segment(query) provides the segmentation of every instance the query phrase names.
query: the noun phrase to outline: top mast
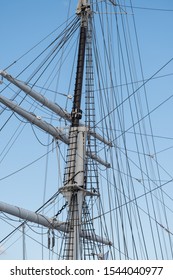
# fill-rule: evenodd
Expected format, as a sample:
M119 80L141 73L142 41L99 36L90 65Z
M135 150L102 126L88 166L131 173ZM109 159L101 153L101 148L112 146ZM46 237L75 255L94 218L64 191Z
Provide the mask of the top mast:
M86 40L86 36L88 21L88 16L90 12L90 5L89 5L87 0L79 0L77 8L77 15L81 17L80 37L79 44L78 56L77 67L76 78L74 94L74 98L72 112L71 111L72 119L72 126L77 126L79 125L79 121L82 117L81 105L82 87L83 82L84 64L85 56Z

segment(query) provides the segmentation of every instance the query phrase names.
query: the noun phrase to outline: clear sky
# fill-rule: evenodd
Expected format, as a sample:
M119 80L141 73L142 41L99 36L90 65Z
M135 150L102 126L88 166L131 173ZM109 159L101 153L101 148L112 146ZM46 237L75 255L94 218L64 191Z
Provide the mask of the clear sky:
M7 0L0 3L0 69L3 69L12 63L43 38L58 26L66 20L70 0ZM133 0L134 11L137 31L143 66L144 76L146 79L151 76L173 57L173 38L172 34L173 22L173 0L167 0L163 1L159 0ZM39 195L45 183L45 176L43 174L46 164L45 158L40 163L4 180L0 181L1 200L13 204L33 210L37 209L42 204L43 198L43 194ZM34 137L29 138L28 135L33 133L31 128L25 127L24 130L26 134L19 138L19 143L16 148L11 151L10 159L7 155L7 158L0 169L0 179L8 175L41 156L46 152L45 147L40 147L39 143ZM173 93L172 86L172 76L155 80L152 84L147 86L153 95L149 97L151 109L158 105ZM164 132L164 136L173 137L172 124L172 100L167 107L167 113L164 106L155 114L153 119L155 128L154 134L159 135ZM48 175L51 183L46 191L46 199L56 191L58 183L62 180L53 172ZM162 162L168 158L165 168L171 173L172 171L172 161L167 157L173 154L171 148L163 157ZM169 63L158 75L173 74L173 63ZM49 163L52 160L54 168L50 166L54 171L60 167L55 163L55 153L50 155ZM70 15L74 14L77 3L77 0L71 0ZM162 143L161 149L169 147L173 144L172 139L166 142ZM14 252L10 252L10 256L6 255L0 256L0 259L8 258L16 256ZM0 138L0 148L3 149L6 138L3 134L3 140ZM4 232L0 235L0 239L4 237ZM8 139L11 131L7 131ZM31 172L28 179L28 172ZM123 5L122 9L127 9ZM33 148L31 153L30 147Z

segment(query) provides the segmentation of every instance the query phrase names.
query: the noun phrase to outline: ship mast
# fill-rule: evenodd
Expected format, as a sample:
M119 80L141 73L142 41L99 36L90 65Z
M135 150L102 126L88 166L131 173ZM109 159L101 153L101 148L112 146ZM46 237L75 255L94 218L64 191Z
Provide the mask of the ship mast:
M73 106L71 114L72 118L71 128L69 134L69 144L67 158L67 166L65 170L64 179L64 186L61 191L62 193L68 201L69 208L68 215L68 234L66 240L64 254L65 259L73 259L77 260L81 259L80 232L82 213L82 207L84 199L85 193L85 168L86 146L86 127L80 126L79 120L82 118L81 102L84 68L85 56L86 38L87 26L88 18L90 14L90 7L87 0L79 0L77 10L77 15L81 17L80 35L78 52L78 56L76 77Z

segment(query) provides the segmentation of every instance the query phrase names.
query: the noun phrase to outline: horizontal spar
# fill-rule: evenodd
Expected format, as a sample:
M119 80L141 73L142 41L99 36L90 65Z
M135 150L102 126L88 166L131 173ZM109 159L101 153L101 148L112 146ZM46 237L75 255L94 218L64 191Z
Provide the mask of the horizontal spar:
M54 229L63 232L68 233L67 228L67 223L59 221L59 220L52 218L50 218L32 211L28 210L2 202L0 202L0 211L1 211L19 218L29 222L31 222L44 226L44 227ZM111 242L99 236L94 234L95 235L88 234L84 232L80 232L80 237L101 243L105 245L112 245Z
M71 119L71 114L70 114L64 110L57 104L49 100L43 95L37 92L23 82L14 78L6 72L1 70L0 73L1 76L5 78L10 82L29 95L40 103L44 106L48 108L61 117L66 120L70 121Z
M0 102L9 108L13 111L19 114L19 115L23 117L31 123L37 126L54 137L56 139L58 139L67 144L68 144L69 140L67 136L63 134L61 130L44 121L43 122L40 118L33 114L25 110L15 103L1 95L0 96Z
M13 77L5 71L1 70L0 71L0 75L16 86L30 96L36 100L44 106L48 108L62 118L70 122L72 121L71 114L64 110L56 103L55 103L48 99L43 95L39 93L23 82ZM93 129L88 129L88 134L110 147L114 146L112 144L112 143L97 133L92 130ZM84 124L80 123L81 126L84 126Z
M13 111L19 114L19 115L23 117L31 123L35 125L51 135L56 139L61 141L66 144L69 144L69 137L65 134L62 131L62 130L42 120L34 114L27 111L15 103L8 99L2 95L0 95L0 102L9 108ZM99 157L93 153L87 152L87 156L91 158L101 164L108 168L110 168L110 164Z
M56 219L51 219L38 213L27 210L26 209L15 206L2 202L0 202L0 211L1 211L19 218L27 221L31 222L50 228L56 229L64 232L66 231L66 227L64 223L61 222Z

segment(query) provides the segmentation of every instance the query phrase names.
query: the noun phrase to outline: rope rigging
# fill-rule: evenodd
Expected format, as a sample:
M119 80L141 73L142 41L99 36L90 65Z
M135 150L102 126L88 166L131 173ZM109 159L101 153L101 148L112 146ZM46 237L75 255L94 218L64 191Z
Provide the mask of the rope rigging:
M172 140L171 133L169 137L162 135L160 131L154 130L153 122L155 115L164 105L168 105L172 99L173 95L156 100L149 107L151 82L161 77L166 77L161 72L171 65L173 58L170 59L149 77L145 79L141 52L132 2L126 6L121 5L124 1L85 1L78 1L84 3L78 15L66 21L64 29L59 29L61 33L45 46L45 37L43 50L30 61L24 69L19 69L15 77L20 77L20 81L25 80L32 89L36 88L56 104L68 111L73 121L63 118L20 90L16 90L15 85L3 83L2 94L30 111L34 115L48 121L54 128L58 128L70 140L66 145L58 139L52 139L49 134L45 136L37 133L32 123L31 127L36 139L36 147L30 139L28 127L19 117L20 125L15 120L16 113L13 113L3 105L1 111L1 134L4 146L0 152L0 160L3 172L0 179L5 189L11 176L15 180L15 175L20 174L22 184L35 192L34 197L40 198L37 189L33 190L33 181L22 180L22 171L29 167L34 175L39 170L40 174L36 174L36 187L43 186L43 205L35 212L44 215L46 211L52 218L64 221L64 231L56 230L50 226L46 231L24 222L0 241L3 246L9 242L14 233L21 230L21 225L26 224L30 232L25 231L25 235L35 234L42 237L42 242L35 236L35 241L42 244L42 257L44 250L51 249L47 256L53 257L54 251L57 258L62 259L69 257L73 258L74 249L71 240L77 236L76 243L80 245L79 251L84 259L92 259L103 258L107 252L111 259L164 259L173 257L172 241L173 231L170 220L173 210L171 205L173 198L171 187L173 180L171 173L163 163L162 157L166 151L172 152L172 146L167 146L161 141ZM30 162L17 169L13 162L9 164L10 170L6 176L4 170L9 157L14 153L15 148L20 149L17 142L21 138ZM37 45L6 68L11 70L38 46ZM11 219L8 215L0 214L3 223L15 223L20 220ZM95 160L97 156L109 164L109 168L101 163ZM41 156L33 159L34 152L41 148ZM49 158L56 149L57 163ZM108 141L96 140L95 134L99 134ZM56 193L46 201L48 191ZM31 68L31 73L28 79L25 78ZM80 47L78 52L77 46L80 41ZM36 163L41 166L36 170ZM28 139L24 138L25 130ZM87 28L82 22L88 23ZM128 15L129 7L132 13ZM77 59L77 74L75 72ZM7 133L9 127L11 136ZM41 174L44 168L45 176ZM19 159L23 156L18 153ZM84 19L80 20L84 13ZM123 7L128 8L125 12ZM78 228L75 233L74 227ZM172 75L171 70L168 77Z

